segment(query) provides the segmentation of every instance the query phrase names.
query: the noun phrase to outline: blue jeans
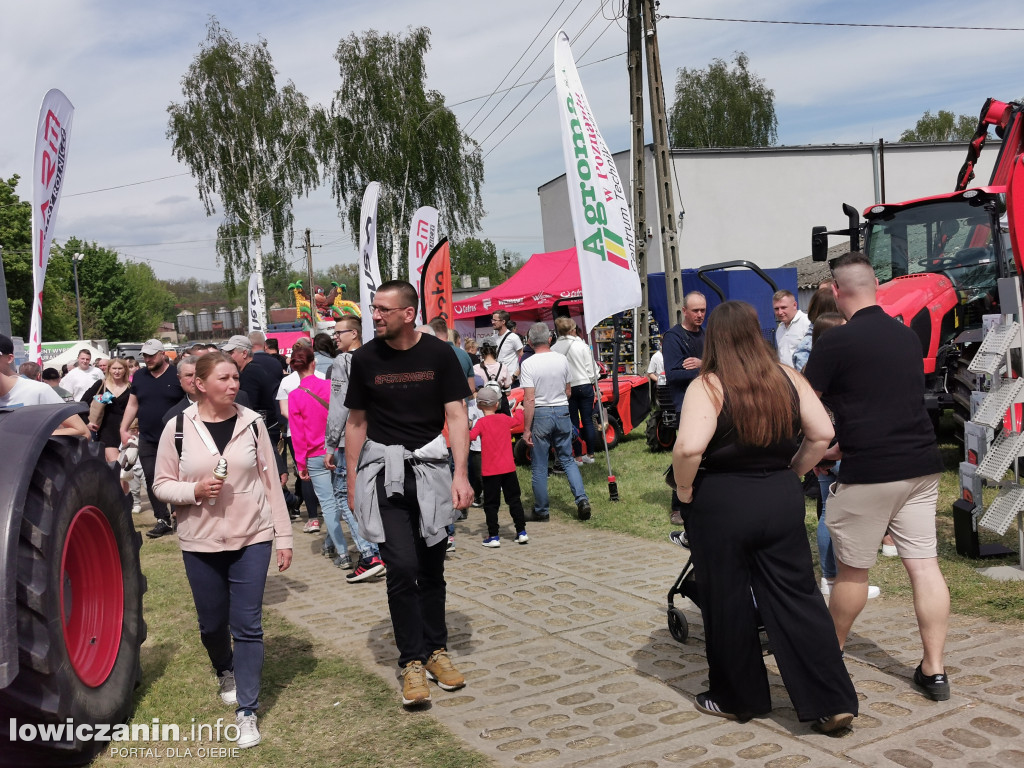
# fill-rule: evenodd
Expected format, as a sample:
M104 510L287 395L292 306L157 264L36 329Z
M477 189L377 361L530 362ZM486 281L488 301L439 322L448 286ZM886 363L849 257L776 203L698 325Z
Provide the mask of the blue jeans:
M598 449L598 440L594 424L594 388L592 384L571 386L569 401L569 413L572 421L581 425L580 429L581 435L586 444L586 453L592 456Z
M270 542L260 542L238 550L215 552L199 552L183 551L183 563L196 606L202 642L216 671L234 670L237 696L237 710L258 710L258 699L264 656L262 621L262 603L272 548Z
M369 559L378 555L378 546L361 537L359 526L348 504L347 473L345 453L343 448L335 452L335 464L333 493L337 506L337 510L348 526L354 542L362 558ZM344 555L346 550L338 549L339 554Z
M551 447L555 449L556 457L565 472L576 502L587 499L580 471L574 460L572 450L572 428L567 404L566 406L539 406L535 408L531 428L533 442L532 459L532 486L534 498L534 513L541 516L547 515L549 511L549 502L547 482L548 455Z
M822 502L822 513L819 519L816 532L820 566L823 578L834 579L837 574L837 569L831 537L825 522L825 511L830 487L836 480L837 465L830 473L818 475L818 479Z

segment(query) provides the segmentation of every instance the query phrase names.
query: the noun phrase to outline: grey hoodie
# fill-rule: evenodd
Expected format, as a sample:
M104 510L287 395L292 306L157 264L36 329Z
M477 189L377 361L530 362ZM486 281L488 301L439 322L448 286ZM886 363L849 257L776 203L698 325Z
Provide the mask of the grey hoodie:
M345 427L350 410L344 404L348 388L352 356L350 352L340 352L335 358L329 371L331 384L331 391L326 429L326 450L330 453L345 446Z

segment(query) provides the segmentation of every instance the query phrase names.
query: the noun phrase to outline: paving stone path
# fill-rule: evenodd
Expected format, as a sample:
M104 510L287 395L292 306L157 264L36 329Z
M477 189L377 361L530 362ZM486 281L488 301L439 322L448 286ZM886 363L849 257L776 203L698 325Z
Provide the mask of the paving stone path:
M519 546L506 537L496 551L479 545L485 531L482 511L473 509L469 520L458 524L457 546L447 563L449 644L455 663L468 679L467 688L450 694L432 686L433 701L426 716L434 716L468 744L504 766L569 766L651 768L670 766L795 768L799 766L902 766L906 768L1024 768L1024 632L969 617L953 616L946 652L953 693L950 702L933 703L915 689L909 679L919 659L919 639L910 601L884 597L870 601L846 647L846 661L862 703L853 730L838 738L819 735L797 720L771 656L767 657L775 708L769 717L740 724L704 715L693 709L693 696L708 687L700 612L687 600L675 599L689 620L690 636L685 645L674 641L667 628L665 597L686 556L670 543L647 542L558 520L529 526L530 544ZM297 524L294 568L269 580L265 605L377 672L399 690L395 674L396 656L383 581L351 585L319 552L323 535L304 535ZM504 516L502 534L512 534Z

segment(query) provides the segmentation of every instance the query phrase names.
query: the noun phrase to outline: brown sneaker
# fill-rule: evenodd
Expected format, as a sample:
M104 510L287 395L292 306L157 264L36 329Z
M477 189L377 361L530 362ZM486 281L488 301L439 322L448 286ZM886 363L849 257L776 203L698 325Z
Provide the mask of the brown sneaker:
M430 693L422 662L416 660L408 663L402 670L400 674L403 679L403 705L414 705L430 701Z
M443 649L438 649L432 653L425 666L427 676L438 684L443 690L450 691L456 690L465 686L465 678L454 666L447 651Z

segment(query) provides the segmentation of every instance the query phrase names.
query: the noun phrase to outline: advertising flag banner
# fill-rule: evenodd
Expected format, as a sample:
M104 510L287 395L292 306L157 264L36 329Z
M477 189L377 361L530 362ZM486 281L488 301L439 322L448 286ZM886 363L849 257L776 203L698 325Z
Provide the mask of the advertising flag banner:
M265 308L265 292L261 273L253 272L250 276L248 284L248 331L266 331L262 319L266 317Z
M642 299L640 281L636 264L635 230L627 198L611 153L601 135L580 81L566 33L560 30L555 40L554 59L556 87L572 220L578 255L585 316L589 328L616 313L639 306Z
M429 206L425 206L418 209L413 216L410 231L408 251L408 280L416 289L418 296L422 296L422 274L426 259L437 243L438 217L437 209ZM420 317L420 307L417 311L416 324L426 323L426 318Z
M52 89L43 98L37 126L33 163L34 173L32 218L33 278L33 303L27 352L30 360L42 364L41 336L42 316L42 295L50 248L65 177L68 152L68 139L74 111L73 105L60 90Z
M376 225L377 209L381 185L377 182L370 182L364 193L360 213L359 247L360 251L360 306L362 317L363 342L368 342L374 338L374 324L370 307L373 304L377 288L381 283L377 248Z
M427 323L438 317L443 317L450 328L452 324L452 291L449 243L447 238L443 238L430 253L425 261L422 276L421 304L422 308L422 322Z

